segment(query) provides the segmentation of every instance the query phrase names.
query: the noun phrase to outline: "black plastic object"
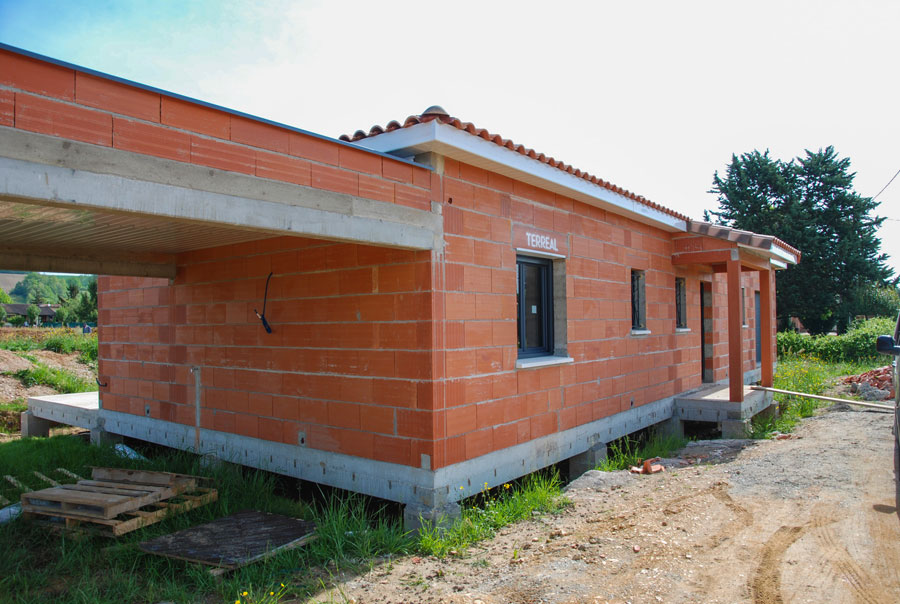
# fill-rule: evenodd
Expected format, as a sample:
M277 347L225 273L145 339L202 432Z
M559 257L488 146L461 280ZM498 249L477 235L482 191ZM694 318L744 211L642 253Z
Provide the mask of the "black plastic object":
M264 301L262 313L261 313L256 309L254 307L254 312L261 321L263 326L267 333L272 334L272 329L267 320L265 316L265 311L266 307L269 282L273 274L271 271L267 277L264 295Z
M877 352L883 354L896 356L900 356L900 346L896 346L894 339L888 335L882 335L877 338L876 347Z

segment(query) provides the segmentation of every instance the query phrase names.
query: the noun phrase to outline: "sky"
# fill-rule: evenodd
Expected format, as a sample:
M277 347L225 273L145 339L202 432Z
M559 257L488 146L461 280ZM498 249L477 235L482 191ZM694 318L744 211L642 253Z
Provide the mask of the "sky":
M77 1L0 0L0 42L331 137L408 117L438 103L452 115L561 160L697 219L718 203L709 191L715 171L722 173L734 154L768 149L773 157L787 160L830 145L851 161L857 193L873 197L900 169L896 30L900 20L900 3L893 1L670 1L515 2L455 0L451 2L232 0ZM900 177L878 197L878 215L888 217L879 233L890 264L900 275Z

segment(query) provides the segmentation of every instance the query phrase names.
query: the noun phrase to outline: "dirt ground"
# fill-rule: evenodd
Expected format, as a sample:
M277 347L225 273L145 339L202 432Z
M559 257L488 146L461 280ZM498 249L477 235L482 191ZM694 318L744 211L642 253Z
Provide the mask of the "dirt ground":
M649 476L591 472L569 485L568 494L574 505L561 515L535 519L510 528L458 559L411 558L382 562L364 575L339 576L337 588L318 594L312 601L370 603L394 602L509 603L702 602L706 603L857 602L871 604L900 602L900 522L890 413L852 411L844 406L803 422L791 439L763 441L710 441L690 446L680 455L694 464L679 468L673 459L667 472Z
M36 350L26 353L51 368L65 369L77 375L88 382L94 382L96 375L95 370L79 361L80 353L64 354L43 350ZM26 401L28 397L52 394L57 394L56 390L44 385L24 386L20 380L10 375L0 375L0 402L10 402L18 400ZM18 354L12 351L0 349L0 374L7 372L12 373L32 367L32 363ZM18 430L18 412L0 410L0 426L7 426L11 425ZM0 427L0 442L19 437L16 433L5 433ZM66 433L71 430L66 426L52 429L52 434Z

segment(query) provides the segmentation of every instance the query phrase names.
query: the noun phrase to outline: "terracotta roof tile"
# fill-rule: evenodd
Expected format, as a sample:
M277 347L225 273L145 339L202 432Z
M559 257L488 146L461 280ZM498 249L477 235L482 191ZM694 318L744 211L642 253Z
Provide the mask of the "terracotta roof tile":
M656 203L640 195L636 194L551 157L492 133L469 122L464 122L457 118L450 116L441 106L431 106L421 114L407 117L402 125L394 119L383 127L375 125L367 132L358 129L352 136L342 135L339 140L354 142L396 130L436 120L503 147L583 179L678 219L686 221L691 220L686 216Z

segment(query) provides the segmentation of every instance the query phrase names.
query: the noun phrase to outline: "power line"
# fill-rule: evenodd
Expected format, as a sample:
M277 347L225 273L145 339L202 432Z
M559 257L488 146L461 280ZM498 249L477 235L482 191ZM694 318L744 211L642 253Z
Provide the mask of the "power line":
M882 193L886 190L898 175L900 175L900 169L898 169L898 170L894 175L882 189L875 195L871 198L873 200L877 198Z

